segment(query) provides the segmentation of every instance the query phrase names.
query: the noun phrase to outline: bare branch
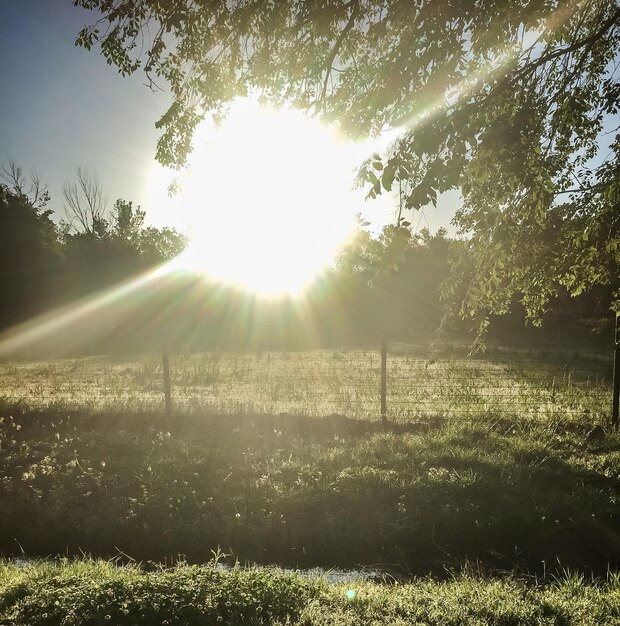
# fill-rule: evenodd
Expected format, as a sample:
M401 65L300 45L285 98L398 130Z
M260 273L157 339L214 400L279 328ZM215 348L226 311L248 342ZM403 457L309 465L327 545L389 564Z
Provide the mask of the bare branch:
M0 177L11 190L18 195L26 196L25 188L26 182L21 166L18 166L13 160L9 160L7 166L3 166L0 173Z
M23 173L21 166L18 166L13 160L9 160L7 166L0 168L0 181L4 182L12 192L27 199L30 204L37 209L41 209L48 203L50 198L47 185L42 182L36 170L32 170L28 179Z
M107 211L106 202L104 198L101 185L96 176L90 174L79 166L76 175L76 183L63 185L63 195L65 202L65 212L70 224L77 223L76 231L96 235L104 224Z

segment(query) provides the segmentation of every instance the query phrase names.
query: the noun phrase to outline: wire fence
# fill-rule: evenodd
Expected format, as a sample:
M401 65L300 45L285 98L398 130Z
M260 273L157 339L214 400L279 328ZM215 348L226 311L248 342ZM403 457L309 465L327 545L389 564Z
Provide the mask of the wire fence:
M432 353L427 350L393 349L386 355L387 419L399 422L414 421L433 416L456 418L501 417L520 417L587 420L592 423L605 423L611 414L612 359L551 354L545 355L498 353L470 359L456 352ZM173 410L179 412L208 411L223 414L251 413L320 416L339 414L362 419L380 419L381 353L373 350L315 350L317 351L246 353L218 352L170 355L171 398ZM161 355L153 354L136 357L100 357L0 364L0 401L4 407L19 405L34 408L83 409L94 411L129 411L164 410L163 369Z

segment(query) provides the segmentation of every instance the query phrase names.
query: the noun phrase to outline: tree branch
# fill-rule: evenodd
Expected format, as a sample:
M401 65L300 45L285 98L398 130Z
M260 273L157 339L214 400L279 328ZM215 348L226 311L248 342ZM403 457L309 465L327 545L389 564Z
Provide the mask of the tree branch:
M359 11L359 2L356 1L352 4L353 8L351 14L347 23L338 37L327 59L325 66L325 71L326 73L323 85L320 101L324 101L326 95L328 82L333 68L333 64L340 48L344 40L353 27Z
M583 39L563 48L548 53L529 63L513 76L508 78L508 84L510 84L510 80L518 80L526 76L534 71L539 67L554 59L577 50L584 46L588 46L594 43L599 39L611 28L620 24L620 9L616 9L612 16L608 19L598 31Z

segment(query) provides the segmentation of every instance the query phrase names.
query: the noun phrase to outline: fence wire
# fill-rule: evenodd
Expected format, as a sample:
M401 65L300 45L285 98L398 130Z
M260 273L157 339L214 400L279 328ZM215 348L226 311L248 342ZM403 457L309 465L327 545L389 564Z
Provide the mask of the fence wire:
M387 357L387 396L388 418L397 421L410 421L432 416L457 417L518 417L586 419L594 423L603 423L609 418L611 401L611 362L604 359L553 356L503 355L469 358L451 354L432 355L393 350ZM247 353L216 352L171 355L171 379L173 406L176 411L208 411L227 414L250 413L319 416L339 414L362 419L379 419L381 354L371 350L316 350L318 351ZM5 406L123 411L159 410L164 406L161 355L122 358L100 357L0 364L0 401Z

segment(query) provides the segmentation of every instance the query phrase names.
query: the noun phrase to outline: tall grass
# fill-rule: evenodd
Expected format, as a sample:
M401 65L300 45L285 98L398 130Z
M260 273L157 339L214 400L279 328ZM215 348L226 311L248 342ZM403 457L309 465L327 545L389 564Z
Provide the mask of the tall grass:
M591 423L605 424L610 412L611 374L607 361L569 355L561 359L499 353L483 358L467 359L458 354L395 350L388 357L388 409L391 420L403 422L434 416L467 418L490 417L528 417L536 419L584 420ZM289 414L315 416L338 414L361 419L376 419L379 411L380 357L377 352L356 350L265 353L211 353L174 355L172 359L172 384L175 409L182 412L211 412L233 414ZM161 409L163 402L160 355L144 355L136 358L93 357L42 362L0 363L0 404L5 407L46 408L136 412Z

